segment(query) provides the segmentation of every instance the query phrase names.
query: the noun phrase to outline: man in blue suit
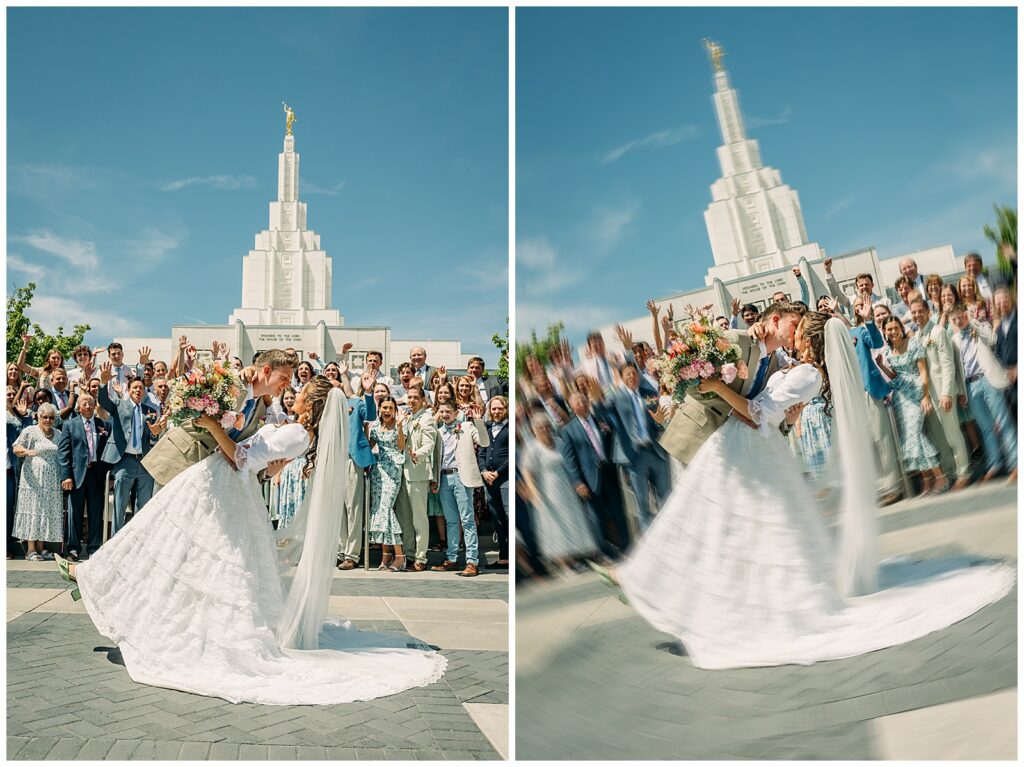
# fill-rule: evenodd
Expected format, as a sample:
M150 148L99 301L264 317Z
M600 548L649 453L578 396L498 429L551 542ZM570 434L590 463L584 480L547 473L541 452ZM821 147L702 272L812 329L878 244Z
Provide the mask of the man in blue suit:
M78 398L77 407L78 415L65 422L58 443L62 488L69 493L70 514L65 539L68 559L74 561L91 555L101 546L103 537L103 513L105 497L105 482L108 466L102 459L111 431L110 423L95 416L96 401L89 393L83 393ZM81 538L82 524L88 518L89 538L87 546L83 548Z
M612 460L614 436L613 426L605 419L593 413L588 395L582 391L570 395L569 404L575 416L561 429L559 445L565 464L566 472L577 493L588 505L597 537L606 555L615 558L629 547L630 537L624 509L617 466Z
M996 327L996 344L994 348L995 355L1006 369L1010 384L1004 391L1014 419L1016 419L1017 411L1017 318L1012 292L1007 286L1001 285L995 289L993 296L994 312L994 320Z
M157 441L157 436L153 429L159 421L159 412L144 401L146 393L144 381L137 377L126 384L127 397L112 388L113 372L109 362L102 365L100 377L101 384L98 394L99 404L111 414L111 435L102 454L102 460L110 465L114 478L114 491L115 505L112 523L111 536L124 526L126 510L133 488L135 492L135 513L142 509L153 493L154 480L142 464L142 460Z
M364 396L348 398L349 418L349 450L347 495L343 522L339 540L339 570L352 570L357 566L362 549L364 515L366 510L366 473L377 461L371 450L364 428L365 423L376 419L376 408L372 392L372 385L367 377Z
M602 413L613 425L615 436L613 447L613 460L627 471L635 495L638 508L638 521L641 532L646 530L654 516L650 506L649 494L653 487L658 507L664 503L671 491L671 480L668 455L658 441L662 428L652 415L639 389L640 378L636 367L630 363L624 363L620 369L621 385L609 394Z
M886 380L873 359L873 350L883 348L882 335L873 320L871 299L867 296L858 296L852 303L857 324L848 331L854 340L855 350L864 383L871 431L875 445L877 479L876 488L882 506L892 503L899 499L902 474L897 440L888 406L893 387L890 382Z

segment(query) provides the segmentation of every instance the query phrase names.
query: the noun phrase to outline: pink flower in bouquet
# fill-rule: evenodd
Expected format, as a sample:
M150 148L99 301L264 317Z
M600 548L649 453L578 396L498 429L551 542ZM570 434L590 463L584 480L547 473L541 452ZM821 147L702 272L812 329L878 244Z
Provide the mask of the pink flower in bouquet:
M231 429L235 427L236 419L238 414L234 411L225 411L221 418L220 423L225 430Z
M196 410L200 410L204 405L202 399L198 397L187 397L186 404L189 409Z
M724 383L729 384L733 382L736 378L738 373L737 365L733 363L725 363L721 369L721 378Z
M706 379L712 376L715 371L714 365L708 361L704 360L699 363L700 368L699 371L699 377Z
M681 380L690 380L698 377L694 370L693 364L682 367L679 371L678 375Z
M208 415L215 416L219 413L220 409L219 405L215 402L210 404L204 408L204 412Z

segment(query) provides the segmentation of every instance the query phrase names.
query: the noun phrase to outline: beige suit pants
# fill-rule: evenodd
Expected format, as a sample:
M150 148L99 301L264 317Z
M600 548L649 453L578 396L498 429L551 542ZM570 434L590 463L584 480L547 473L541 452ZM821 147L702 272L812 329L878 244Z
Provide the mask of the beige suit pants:
M339 553L341 558L348 559L358 562L362 549L363 539L363 521L365 517L366 505L366 479L364 470L359 468L350 457L348 462L348 475L345 511L340 532L339 543Z
M938 451L942 470L949 480L970 477L970 460L963 435L961 431L958 413L955 405L948 414L941 409L937 400L933 400L933 410L925 419L925 434Z
M404 551L406 555L426 565L429 540L429 520L427 515L428 497L430 486L430 480L411 482L403 478L395 508L396 517L400 526Z

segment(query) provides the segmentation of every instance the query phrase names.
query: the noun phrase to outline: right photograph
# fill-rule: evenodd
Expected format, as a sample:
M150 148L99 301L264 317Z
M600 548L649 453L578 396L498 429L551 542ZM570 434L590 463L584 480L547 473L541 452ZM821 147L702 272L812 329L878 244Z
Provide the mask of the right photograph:
M522 8L516 9L516 294L515 298L516 758L520 760L762 759L1009 760L1017 757L1017 13L1011 8Z

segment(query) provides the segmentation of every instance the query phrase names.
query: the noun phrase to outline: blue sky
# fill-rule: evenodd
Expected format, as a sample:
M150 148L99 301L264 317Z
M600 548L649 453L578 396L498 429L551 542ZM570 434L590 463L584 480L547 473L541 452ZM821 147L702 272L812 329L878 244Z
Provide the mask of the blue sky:
M808 235L833 255L875 245L881 258L950 242L958 254L973 248L990 260L994 249L982 236L982 225L994 222L992 203L1017 205L1017 9L812 9L808 8L518 9L516 24L517 334L563 319L571 339L579 342L590 327L645 315L644 301L699 287L713 261L702 214L711 200L709 186L721 175L715 152L721 140L712 104L713 75L701 38L720 41L733 87L737 89L749 136L759 142L763 164L776 168L800 197Z
M308 226L318 233L334 267L333 300L350 325L390 325L397 338L459 338L466 353L479 353L492 365L498 357L489 336L504 327L508 292L507 9L33 9L8 9L8 50L8 291L33 279L39 287L31 316L51 331L58 323L90 322L89 342L104 343L114 334L165 335L174 322L222 324L240 303L242 259L267 223L268 204L277 195L277 159L284 133L283 100L296 109L296 148L301 157L300 199L308 203Z

